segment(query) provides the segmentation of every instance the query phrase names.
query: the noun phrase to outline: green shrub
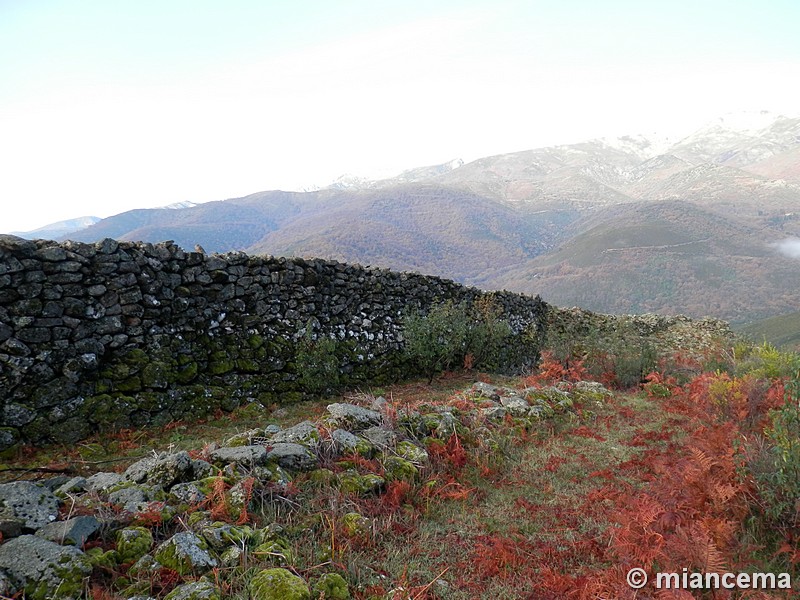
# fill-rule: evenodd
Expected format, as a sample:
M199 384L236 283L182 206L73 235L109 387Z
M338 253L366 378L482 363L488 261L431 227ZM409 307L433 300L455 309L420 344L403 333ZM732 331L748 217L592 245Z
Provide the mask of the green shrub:
M800 367L800 357L795 353L782 351L765 341L763 344L746 349L739 348L739 360L736 371L738 375L751 374L758 379L776 379L784 377L794 377Z
M592 331L574 330L558 332L549 331L545 341L545 347L552 352L555 359L566 365L579 361L594 379L601 379L622 388L634 387L644 381L645 376L656 368L657 360L656 350L651 341L636 331L632 325L621 323L612 331Z
M770 412L769 416L770 422L764 432L766 439L770 445L766 454L761 455L761 465L750 465L755 477L765 516L778 525L786 525L796 522L798 514L797 502L800 497L800 406L795 394L784 407Z
M456 304L449 300L431 307L427 314L417 311L408 311L403 319L405 348L406 355L423 375L428 377L430 383L438 372L451 368L454 364L462 363L467 351L468 318L467 309L463 303Z
M337 342L333 339L320 335L314 334L311 321L309 322L303 336L299 341L295 358L298 375L298 382L304 391L310 394L316 395L333 392L338 388L340 380L339 359L337 352Z
M466 335L466 356L470 357L469 361L472 367L492 371L501 371L507 369L513 361L510 351L514 346L511 342L513 332L510 325L501 318L503 310L489 297L480 297L472 306L469 312L469 322Z

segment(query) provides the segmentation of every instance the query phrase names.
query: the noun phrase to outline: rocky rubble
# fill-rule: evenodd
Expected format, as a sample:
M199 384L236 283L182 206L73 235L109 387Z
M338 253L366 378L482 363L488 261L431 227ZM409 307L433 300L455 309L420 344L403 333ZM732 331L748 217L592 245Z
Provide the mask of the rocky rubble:
M122 474L100 473L66 482L53 493L43 483L21 482L0 485L0 514L6 523L4 544L0 545L0 595L10 596L24 591L28 598L79 598L88 575L98 568L126 574L121 592L128 598L150 598L153 577L165 569L186 580L166 595L168 600L222 598L216 579L205 575L217 567L236 567L247 551L250 563L262 556L261 567L247 585L253 600L281 600L317 597L349 598L348 584L336 573L323 574L313 585L284 568L293 562L292 549L279 522L254 527L251 515L270 491L281 493L294 479L314 488L321 486L356 497L380 494L393 481L419 482L431 461L429 449L456 434L467 440L497 427L533 427L540 420L571 409L577 397L590 402L602 401L607 392L599 383L577 383L568 389L550 388L511 389L480 382L456 395L452 402L392 409L390 419L386 402L376 403L384 412L348 403L329 404L327 415L317 422L305 421L289 428L256 427L227 441L232 444L200 451L156 453L131 465ZM370 523L356 512L342 516L343 531L362 536ZM362 464L378 464L379 472L363 472ZM103 542L85 551L87 541L98 540ZM70 517L77 509L84 515Z
M634 338L631 343L643 340L649 341L660 354L667 355L678 352L695 357L701 357L708 351L719 347L720 341L733 340L734 334L727 322L709 317L694 319L681 315L674 316L655 314L629 315L612 315L591 312L580 308L564 308L550 307L547 314L547 331L548 340L561 338L577 341L590 337L596 339Z

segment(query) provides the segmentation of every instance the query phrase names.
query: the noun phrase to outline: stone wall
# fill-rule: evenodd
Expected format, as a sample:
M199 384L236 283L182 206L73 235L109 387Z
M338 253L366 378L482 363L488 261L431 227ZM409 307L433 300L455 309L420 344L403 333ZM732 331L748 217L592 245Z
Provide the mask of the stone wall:
M93 244L23 240L0 235L0 451L18 443L74 442L98 430L156 425L221 409L229 411L244 401L283 402L299 399L304 393L298 381L297 343L306 332L335 339L342 383L392 380L411 374L402 354L401 316L407 308L425 309L442 300L469 301L491 294L516 333L521 344L529 361L535 358L547 308L540 299L506 292L486 293L439 278L325 261L251 256L241 253L210 255L183 250L171 242L153 245L106 240Z
M711 317L694 319L681 315L663 315L650 313L638 315L614 315L591 312L577 307L569 308L550 307L547 313L547 328L548 343L552 343L559 338L579 342L588 340L639 338L649 341L659 354L667 356L677 353L693 358L702 359L707 353L733 341L735 336L727 322Z

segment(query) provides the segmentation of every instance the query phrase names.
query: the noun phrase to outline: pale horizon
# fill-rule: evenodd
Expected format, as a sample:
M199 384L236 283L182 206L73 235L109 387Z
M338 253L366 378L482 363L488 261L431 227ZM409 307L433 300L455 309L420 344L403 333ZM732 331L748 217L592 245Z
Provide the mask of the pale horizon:
M346 173L376 179L417 167L605 137L659 133L676 139L725 114L764 110L796 117L800 87L800 44L793 27L800 19L800 7L790 2L673 2L646 6L626 0L604 2L442 2L431 8L428 3L308 2L230 2L223 9L210 3L181 1L112 4L94 1L0 2L0 182L4 210L0 231L27 231L61 220L91 215L105 217L132 209L233 198L269 189L295 190L327 185Z

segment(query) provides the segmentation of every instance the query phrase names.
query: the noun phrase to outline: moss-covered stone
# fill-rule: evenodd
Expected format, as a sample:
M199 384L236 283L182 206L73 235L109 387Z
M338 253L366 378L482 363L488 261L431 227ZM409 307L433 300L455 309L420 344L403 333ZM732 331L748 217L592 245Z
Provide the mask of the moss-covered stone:
M160 570L162 567L151 554L145 554L134 563L128 570L128 575L132 577L149 577L156 572Z
M350 600L351 597L348 585L345 579L337 573L326 573L320 577L314 585L312 591L312 596L314 599L335 600Z
M144 367L141 376L141 381L144 387L148 388L163 389L167 388L170 383L175 380L175 375L174 366L163 362L151 362Z
M370 530L370 520L358 513L354 512L350 512L345 514L342 518L342 529L346 536L353 537L367 534Z
M219 375L227 373L233 370L235 366L234 360L229 355L226 351L218 351L211 354L207 371L212 375Z
M290 404L300 402L304 400L304 396L302 392L296 391L286 391L280 395L280 401L283 403Z
M175 587L163 600L221 600L221 596L219 592L211 582L202 580L184 584Z
M257 373L261 370L260 365L256 360L248 358L240 357L234 361L235 366L237 371L244 373Z
M247 338L247 343L250 348L255 350L264 346L265 342L264 338L258 334L252 334Z
M115 386L118 391L125 393L136 392L142 390L142 381L139 375L127 378L121 381L116 382Z
M193 512L188 516L187 523L190 527L194 527L196 525L202 523L205 521L211 522L210 513L211 512L198 510Z
M210 568L217 566L217 561L208 552L208 547L204 540L189 532L182 532L176 534L159 546L155 553L155 558L160 564L177 572L182 575L206 571Z
M229 546L220 554L220 560L223 566L228 567L235 567L241 564L244 556L245 556L245 552L240 546Z
M121 359L121 363L136 368L141 368L150 361L147 354L143 349L135 348L128 351Z
M258 539L256 532L250 527L245 525L241 526L232 525L220 522L215 522L201 528L201 535L212 548L219 551L231 545L242 546L246 546Z
M324 468L312 470L308 475L307 484L308 482L309 487L316 489L322 488L333 485L336 480L336 475L331 470Z
M176 381L181 384L187 384L194 380L198 376L199 366L197 362L192 361L178 368L175 374Z
M368 441L362 438L358 438L358 440L356 443L355 450L357 454L368 459L373 457L376 452L375 446Z
M546 401L538 400L534 400L528 411L529 417L535 419L544 419L552 417L555 413L554 409Z
M47 600L76 599L81 597L84 580L92 571L92 566L88 557L78 549L68 546L62 546L34 535L25 535L9 540L0 546L0 565L29 600Z
M387 457L383 464L385 469L387 481L397 480L414 481L418 476L419 472L414 464L407 460L397 456Z
M85 553L90 562L93 567L103 567L108 569L112 569L123 562L118 551L112 550L104 552L101 548L92 548Z
M251 429L234 435L225 440L221 445L224 447L237 447L251 445L253 442L253 438L264 436L264 430L259 428L257 429Z
M384 478L374 474L361 475L352 469L339 475L339 484L340 490L346 493L356 494L360 496L379 492L386 482Z
M283 565L289 565L293 563L294 559L294 554L288 541L284 537L274 534L269 534L264 541L253 550L253 555L272 564Z
M117 532L117 549L121 562L132 562L137 560L149 552L153 544L153 536L150 530L143 527L128 527Z
M428 453L423 449L409 441L401 441L396 446L395 450L398 456L416 464L421 465L427 463L429 459Z
M252 578L248 586L251 600L311 600L311 594L308 586L303 579L282 568L264 569Z

